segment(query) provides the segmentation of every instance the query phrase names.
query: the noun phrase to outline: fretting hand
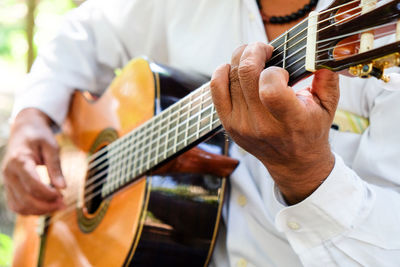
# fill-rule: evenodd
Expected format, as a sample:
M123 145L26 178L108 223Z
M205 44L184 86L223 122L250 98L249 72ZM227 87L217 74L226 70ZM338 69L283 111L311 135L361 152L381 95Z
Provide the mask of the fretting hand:
M221 66L214 72L211 83L211 90L214 103L223 126L237 144L258 158L267 168L288 203L293 204L300 202L311 194L329 175L334 165L334 157L330 149L328 138L329 131L335 112L339 96L338 75L328 70L320 70L315 73L311 86L295 93L288 84L289 75L286 70L276 67L271 67L264 69L265 63L271 56L273 49L270 45L256 43L239 47L233 54L231 64Z

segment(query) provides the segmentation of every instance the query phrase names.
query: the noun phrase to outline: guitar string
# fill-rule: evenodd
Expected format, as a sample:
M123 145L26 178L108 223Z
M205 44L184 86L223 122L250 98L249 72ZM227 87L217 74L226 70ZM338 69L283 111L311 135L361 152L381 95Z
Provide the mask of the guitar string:
M101 156L98 160L92 163L91 162L87 169L91 170L93 166L95 167L99 167L97 165L98 161L102 161L103 159ZM121 138L120 142L113 142L114 144L114 146L122 145L123 149L126 145L123 138ZM142 135L146 134L146 133L151 131L151 128L148 128L147 131L142 132ZM354 8L347 11L340 14L340 15L344 14L353 10ZM344 6L348 5L350 4L354 2L355 1L341 5ZM301 41L305 39L304 37L303 39L299 41L295 44L291 46L292 47ZM105 152L101 150L99 151L100 155ZM121 148L113 151L116 151L113 153L117 153ZM125 138L127 139L133 136L131 135L130 135ZM336 7L331 9L332 10L339 8L340 7ZM289 39L289 41L295 37L296 35L295 36ZM110 148L109 150L108 148L106 152L109 152ZM334 17L338 16L336 15L332 16ZM278 62L279 65L282 62ZM89 157L88 160L91 160ZM323 20L326 21L327 19ZM287 49L291 48L290 47L288 48ZM112 148L112 147L113 146L109 147ZM327 12L329 11L324 11ZM320 12L323 13L325 12ZM304 28L303 31L305 30ZM107 154L109 157L108 153Z
M323 20L319 21L318 21L317 25L337 17L343 15L360 8L359 6L358 6L354 8L327 18ZM281 48L283 46L284 46L291 41L300 34L307 30L309 26L308 26L290 38L280 45L276 47L274 47L274 50ZM291 48L303 40L304 40L304 38L300 40L285 49L287 50ZM278 54L272 57L269 61L271 61L273 60L280 55L284 53L284 51L283 51ZM353 17L358 15L362 13L361 12L354 14L351 16ZM337 22L338 23L342 22L342 21L350 18L352 17L349 17ZM358 1L360 0L355 0L350 3L345 4L347 5ZM281 37L279 37L275 39L275 40L279 41ZM309 19L307 17L307 19L298 24L301 24L307 20ZM285 32L283 35L287 34L289 32Z
M294 73L301 69L303 68L299 68L299 69L294 72ZM363 31L365 31L364 29Z
M92 166L96 166L98 162L102 160L102 158L99 158L99 160L92 163L88 166L88 167L90 170ZM286 50L291 48L292 47L296 45L300 42L306 39L306 37L303 38L291 46L289 46ZM285 44L287 43L300 33L304 31L304 30L308 28L306 28L304 29L296 35L289 39ZM352 9L340 14L341 15L345 14L347 12L353 11L352 10ZM320 30L324 30L329 27L334 25L331 25L327 27ZM276 64L278 65L284 60L281 60L281 61ZM274 49L276 49L282 46L283 45L281 45ZM298 51L296 51L296 52L291 55L295 55ZM269 60L270 63L273 59L273 58ZM351 16L355 16L359 14L355 14ZM148 132L150 132L151 128L149 128ZM330 18L323 20L325 21L329 19L331 19ZM143 135L147 132L143 132L142 135ZM332 17L336 17L338 15L336 15ZM342 21L340 21L336 23L340 23ZM289 59L291 57L289 57L285 59ZM123 143L123 140L120 141ZM278 54L278 55L282 53L282 52ZM324 21L319 22L320 23ZM345 18L348 19L350 18ZM357 8L359 8L358 6ZM188 104L190 104L189 102ZM276 56L275 57L276 59Z
M137 168L139 171L138 175L140 174L145 166L149 164L147 163L149 162L152 166L151 161L155 161L152 158L151 160L147 162L143 163ZM151 149L148 155L155 151L157 148L153 146L157 141L158 140L154 140L151 144L149 142L149 147L147 148ZM175 131L177 127L183 126L188 121L184 121L168 132L173 132ZM384 33L377 35L378 37L383 36L387 36L395 32L396 31L391 31L393 32ZM100 184L104 182L105 181L100 181L90 188L89 193L91 189L92 189ZM291 73L290 76L293 76L297 71L302 69L303 66ZM132 171L136 176L136 170L128 171L128 175L132 175ZM196 118L195 117L199 114L194 114L190 119ZM185 142L185 140L184 140L177 144L178 147L182 142ZM113 181L116 183L120 183L120 181L116 180ZM209 94L207 100L211 100L211 98ZM204 112L207 110L205 109L200 111L200 113ZM167 151L174 149L175 148L168 148ZM111 178L108 179L113 180L115 177ZM212 106L208 106L207 109L208 109ZM350 42L353 43L355 42ZM304 56L303 59L305 58Z
M76 208L72 205L65 209L64 210L57 213L55 217L52 218L55 220L56 220L62 217L63 217L63 213L67 213L72 208ZM93 198L95 197L95 194L94 194L87 196L87 197L84 202L84 204L85 204ZM215 112L211 114L208 116L215 115ZM297 70L299 70L303 68L305 66L302 66L302 67ZM207 126L202 129L206 129L209 127ZM213 123L218 121L218 119L213 122ZM98 195L101 192L97 192ZM59 213L61 212L61 214Z
M348 3L340 5L341 6L334 7L325 11L319 13L319 14L323 14L327 12L335 10L345 6L348 5L352 4L358 1L359 0L355 0ZM325 19L317 23L321 23L330 19L333 18L337 17L337 16L345 14L354 10L355 9L359 8L360 7L356 7L345 12L338 14L335 15ZM292 40L296 37L301 33L305 31L308 28L306 28L304 29L292 37L290 38L284 43L276 47L275 49L278 49ZM276 56L279 56L282 52L281 53L270 59L270 61L275 60L273 59L277 57ZM288 49L289 49L298 43L298 42L287 48ZM307 17L303 22L299 23L299 25L303 23L305 21L309 19ZM280 38L279 36L278 38L274 40L279 40ZM95 157L98 155L93 155L91 156ZM89 156L88 160L90 161L91 159ZM101 153L103 151L99 151L100 155ZM302 41L304 39L303 37ZM279 61L278 65L280 63Z
M96 167L98 170L99 166L98 167L97 163L103 161L105 157L100 157L96 159L96 161L90 163L88 167L89 170L92 170L92 167ZM275 65L279 65L281 63L285 60L289 59L295 55L300 51L304 49L304 47L299 49L290 56L276 63ZM152 128L149 128L145 131L143 131L136 136L135 135L136 138L147 134L153 130ZM110 155L110 151L108 151L108 152L105 156L109 157L109 156L120 152L121 148L118 149L120 150L112 150ZM130 146L128 142L123 142L126 140L121 140L121 146L123 150L126 146ZM372 27L372 28L360 31L361 32L355 32L358 33L375 28L376 27ZM344 35L331 39L329 40L333 40L338 38L342 38ZM190 102L185 104L185 107L191 104ZM343 44L341 46L349 44L352 42ZM350 33L347 35L354 35L354 33ZM324 42L327 40L321 40L323 41L318 41L320 42ZM319 50L316 52L320 52L323 51L323 50ZM132 135L129 135L128 138L132 137ZM139 141L138 145L142 144ZM324 50L326 50L331 49L329 48L328 48ZM110 148L113 149L112 145ZM300 60L297 60L295 63ZM160 125L156 125L154 126L158 126ZM301 39L304 40L305 38ZM290 64L293 65L293 64L294 63ZM183 113L186 114L186 113L187 112ZM172 121L175 122L175 121L176 120ZM178 115L180 114L175 114Z
M356 0L349 2L345 4L339 5L341 6L334 7L324 11L323 11L318 14L323 14L334 10L345 6L348 5L352 4L358 1L359 0ZM97 151L97 152L88 157L89 162L91 160L100 154L101 154L101 151ZM305 21L309 19L307 17L306 19L299 23L298 25L302 24ZM275 39L276 40L282 37L283 35L282 33L282 35ZM296 27L295 25L293 29L297 28ZM347 13L347 11L343 13L341 14ZM334 17L336 16L333 16L330 18ZM291 39L287 40L290 41ZM122 136L121 138L123 138Z
M152 159L148 160L137 167L132 169L130 167L126 176L135 176L139 175L144 172L143 169L145 166L148 172L148 166L154 167L154 166L167 158L164 157L161 161L157 161L158 157L156 160ZM206 101L210 102L209 106L208 106L199 112L193 115L186 120L182 122L174 128L170 129L168 133L164 134L164 136L169 136L169 133L171 133L191 120L195 118L204 113L211 112L210 109L212 109L212 101L211 96L208 92ZM150 151L147 152L147 155L151 155L153 153L158 154L160 153L156 153L160 146L153 145L163 138L158 138L153 140L144 147L141 148L142 151L149 147ZM107 180L114 180L116 177L110 175L101 179L103 180L96 181L96 183L90 185L90 187L86 187L86 190L89 192L101 184L107 182ZM192 139L194 135L200 133L197 131L191 135L187 139L181 140L173 147L166 148L168 155L170 150L174 150L177 147L188 142L188 140ZM204 117L195 125L193 125L190 129L194 127L203 123L209 117ZM131 167L133 162L129 163L129 159L125 159L122 165L127 164ZM101 174L96 177L99 178L105 174L108 170L104 170ZM173 138L175 138L181 134L175 135ZM131 179L126 177L122 180ZM169 142L164 142L163 145L165 145ZM118 178L121 175L117 175ZM125 151L120 152L124 153ZM151 163L154 162L155 164Z
M68 215L67 213L73 209L76 209L75 205L79 200L74 198L73 202L62 210L56 213L49 221L45 226L49 225L53 222L53 218L55 220L59 220L59 219L64 217L64 215ZM86 197L83 202L83 206L85 206L88 202L101 193L101 190L98 190L98 191ZM218 118L217 115L215 120L212 120L212 118L216 115L215 108L213 112L208 115L211 119L212 121L212 124L216 123L220 123ZM200 130L203 131L209 129L208 125L204 127ZM133 181L133 182L138 180L142 177L136 177Z
M125 161L120 165L129 164L130 159L134 159L137 154L139 154L148 148L152 149L147 153L147 155L151 154L157 150L160 146L154 146L154 144L158 142L158 144L161 139L165 140L169 135L175 131L180 127L186 124L193 119L194 119L203 113L207 112L211 107L212 100L210 93L206 91L200 95L202 96L206 95L207 97L204 101L199 103L196 107L200 107L203 105L210 105L205 108L201 109L199 112L192 115L184 120L185 121L180 122L176 120L178 124L167 132L165 132L157 137L156 139L152 139L151 143L147 143L145 146L135 150L135 154L130 157L131 158L126 157L123 161ZM105 170L89 178L95 181L106 173L108 172ZM86 185L85 184L86 190L90 191L95 187L99 185L98 183L94 184L90 183ZM133 147L125 146L123 150L119 151L120 154L125 154ZM144 166L148 164L151 160L140 165L134 169L142 170ZM108 164L107 162L100 165L99 169L105 168ZM189 114L194 110L194 106L191 111L182 114ZM165 145L169 142L163 140L163 145ZM191 136L185 140L183 140L184 142L191 138ZM174 138L182 133L173 136ZM171 149L167 148L167 153ZM195 126L191 126L189 129L193 128ZM179 142L176 146L180 145ZM169 128L167 125L165 128ZM165 158L161 159L165 161ZM112 177L107 179L113 179ZM181 118L185 116L182 115ZM136 170L133 171L136 172Z
M146 140L146 138L142 138L145 134L147 137L149 132L153 132L156 127L160 127L160 130L163 130L169 128L168 125L161 126L163 121L161 119L159 123L153 126L156 126L152 128L148 128L148 130L140 132L135 138L136 139L140 138L139 141L134 144L134 146L141 146ZM199 99L197 98L204 96L206 92L201 92L201 94L194 99L195 101L188 103L185 107L189 106L189 109L182 113L180 112L183 108L183 106L181 110L176 110L175 113L179 112L182 118L183 115L189 114L202 105L206 103L201 102L197 104L191 105ZM123 146L118 147L120 150L115 150L115 148L111 148L112 150L104 156L105 157L100 158L98 162L104 161L108 156L112 157L115 153L124 153L126 149L130 149L131 143L125 142ZM171 133L175 128L171 128L169 131L162 134L158 136L158 139L162 139ZM105 161L103 164L94 166L98 169L101 169L109 164ZM140 148L134 151L135 156L146 148L146 146ZM178 123L179 117L174 115L175 118L169 124ZM90 182L86 182L86 186L90 185ZM182 126L182 123L176 126L178 127ZM188 119L190 120L193 119L193 116ZM97 175L94 179L98 179ZM208 101L208 99L205 100ZM88 169L91 170L93 169Z
M129 147L129 143L123 146L119 150L115 150L111 153L113 154L118 153L121 155L126 152L126 148L130 149L132 147ZM104 174L105 170L104 172L100 172L99 175L93 177L92 181L88 180L87 185L88 186L95 180L100 176ZM104 165L96 165L96 169L101 169L106 166L107 166L108 162L106 162L102 164ZM303 56L303 57L292 63L288 66L286 67L288 68L305 58L305 56ZM135 155L140 152L144 151L148 146L148 145L143 147L136 152L135 151ZM379 35L376 35L376 37L385 36L390 34L393 32L386 32ZM368 30L375 28L382 27L395 23L389 23L382 26L376 26L366 30ZM153 130L152 128L148 128L148 130L143 132L142 134L139 134L139 136L146 134L148 132ZM172 128L168 133L160 136L164 137L166 135L168 135L176 129ZM344 46L358 41L354 41L352 42L346 43L339 46ZM128 157L128 159L122 162L121 163L121 164L128 163L129 159ZM145 141L147 140L142 138L140 143L139 141L139 145ZM303 47L295 52L294 55L295 54L301 50L302 50L306 47ZM175 127L179 127L187 121L183 121L182 123ZM330 60L319 60L321 61L316 61L319 62L326 62ZM197 98L202 97L204 97L204 94L200 94ZM192 112L192 110L188 111L183 113L184 114ZM189 118L189 120L193 119L196 115L195 115ZM365 30L360 31L355 33L357 33L364 32ZM282 61L275 64L279 65ZM354 33L350 33L349 35L354 35ZM331 49L329 48L325 48L324 50ZM322 50L318 50L317 53L321 51L324 51ZM202 101L198 104L202 105ZM100 158L100 160L104 160L104 158ZM176 113L180 111L179 110L174 112ZM177 118L174 122L179 120ZM338 46L335 46L336 49ZM154 140L152 144L155 142ZM160 125L155 125L158 126ZM150 153L152 152L151 150Z

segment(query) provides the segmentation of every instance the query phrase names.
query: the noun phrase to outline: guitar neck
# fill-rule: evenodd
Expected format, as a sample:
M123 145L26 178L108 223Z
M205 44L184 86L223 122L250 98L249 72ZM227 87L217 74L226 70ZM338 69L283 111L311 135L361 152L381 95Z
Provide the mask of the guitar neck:
M211 98L209 82L182 99L136 129L123 137L112 143L107 147L108 169L107 181L105 183L102 190L102 198L110 195L125 185L130 183L139 177L149 172L161 164L191 148L219 131L222 127ZM103 153L93 160L94 163L97 159L105 155Z
M106 152L93 159L92 162L96 162L107 153L108 167L107 179L102 189L102 197L106 197L165 162L189 149L219 131L222 127L211 98L209 83L199 88L128 134L109 145ZM276 66L286 68L290 74L289 84L293 84L309 73L304 69L305 59L305 47L307 32L307 19L273 41L271 45L275 48L270 61L266 62L266 66Z

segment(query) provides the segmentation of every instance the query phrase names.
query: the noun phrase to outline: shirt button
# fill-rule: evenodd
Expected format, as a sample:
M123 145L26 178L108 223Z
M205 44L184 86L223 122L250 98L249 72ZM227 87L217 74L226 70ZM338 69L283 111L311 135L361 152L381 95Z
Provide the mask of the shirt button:
M237 203L241 206L243 207L244 206L247 204L247 199L244 195L240 195L237 200Z
M247 261L245 259L241 258L240 258L237 263L237 267L246 267L247 265Z
M300 225L296 222L290 221L287 223L288 227L292 230L299 230L301 228Z

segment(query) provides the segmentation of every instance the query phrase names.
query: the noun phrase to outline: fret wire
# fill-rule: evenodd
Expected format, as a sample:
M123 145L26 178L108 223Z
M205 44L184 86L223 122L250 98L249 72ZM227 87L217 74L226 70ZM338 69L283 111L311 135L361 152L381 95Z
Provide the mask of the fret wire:
M168 140L168 134L165 134L164 143L165 143L164 158L165 159L167 158L167 154ZM170 116L167 117L166 126L166 133L168 133L168 129L170 125L169 120L170 122ZM171 108L168 112L170 113L171 112Z
M190 111L192 108L192 96L190 96L189 103L190 103L187 114L186 115L185 132L185 138L184 136L185 142L185 146L187 146L187 141L188 129L189 123Z
M282 68L285 69L286 69L286 57L287 41L287 36L288 32L286 30L285 35L284 46L283 50L284 54L283 55L283 59Z
M199 136L199 131L201 119L201 112L198 112L197 121L197 131L196 138L200 137ZM205 95L201 94L200 103L200 111L202 110L203 100L204 96Z
M160 137L159 139L161 132L160 133L161 129L160 125L159 125L157 133L157 136L156 141L157 139L156 146L155 160L155 164L157 164L158 157L159 153L160 145ZM157 125L159 123L158 121Z
M174 154L176 151L176 146L178 134L178 128L177 126L175 130L174 143ZM180 103L182 102L180 101L178 106L177 108L178 112L177 110L175 113L179 113L179 111L179 110L181 107ZM179 116L174 116L176 119L177 117L177 125L179 125L179 117L180 117L179 114L177 115Z
M211 118L209 128L211 132L212 129L212 120ZM215 109L215 107L213 104L212 107L211 113L212 115Z

